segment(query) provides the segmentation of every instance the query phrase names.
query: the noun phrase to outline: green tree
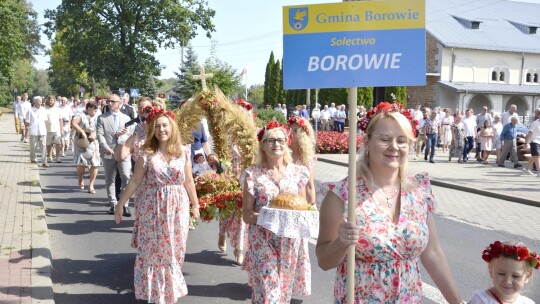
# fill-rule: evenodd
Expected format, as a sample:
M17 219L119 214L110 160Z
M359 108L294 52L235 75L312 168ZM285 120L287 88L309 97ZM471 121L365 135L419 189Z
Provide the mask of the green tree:
M373 87L360 87L359 86L357 95L358 105L369 106L373 106Z
M283 77L282 62L281 64L279 60L276 63L275 67L277 70L276 75L275 84L277 88L276 97L277 103L281 103L285 102L285 94L283 88Z
M321 105L327 105L330 107L331 103L335 103L337 105L346 104L347 106L348 102L348 90L345 88L337 88L333 89L320 89L319 92L318 96L319 102Z
M90 76L107 81L112 88L144 87L149 78L159 76L161 67L154 56L159 47L170 48L194 38L198 27L206 31L208 38L214 29L211 19L215 16L215 11L207 7L207 1L201 0L182 1L166 0L122 0L106 1L84 0L64 0L55 10L47 10L44 16L50 20L46 24L46 34L50 37L56 32L65 32L63 40L68 56L69 62L87 70Z
M52 89L49 83L49 79L48 72L45 70L40 69L35 71L33 77L34 75L34 81L35 85L32 94L34 96L45 96L52 95L53 93Z
M271 88L272 86L273 69L275 64L274 56L273 51L272 51L268 62L266 66L265 74L264 91L264 104L266 105L270 105L273 107L274 105L271 100L272 93L273 93Z
M264 102L264 85L258 84L256 85L252 85L248 90L248 101L253 104L254 107L259 108L261 109L265 107Z
M26 69L27 63L33 61L33 56L39 53L43 47L39 41L39 27L37 21L37 14L26 0L2 0L0 3L0 40L0 104L6 105L12 102L12 93L16 89L20 92L27 88L18 88L13 81L16 76L20 82L21 79L31 79L33 70ZM21 66L25 68L26 72L31 72L23 77L17 76L15 74Z
M171 77L173 78L164 79L160 79L158 85L158 93L164 94L172 90L176 87L178 81L177 78Z
M78 95L80 87L83 87L90 92L91 82L85 69L78 64L74 64L69 61L67 50L63 42L64 34L63 32L57 32L55 38L51 44L51 48L49 51L50 58L49 77L49 82L54 92L59 95L66 96Z
M200 71L198 60L198 56L194 51L191 45L188 44L185 57L180 68L180 72L175 74L178 80L177 85L173 90L184 100L188 99L196 93L196 80L192 76Z
M207 86L211 88L216 85L217 85L224 94L230 96L237 88L241 86L241 78L239 73L229 64L215 57L211 57L206 60L205 65L205 69L206 73L212 73L213 77L206 80L207 82ZM203 90L202 89L201 81L197 81L196 85L197 91Z
M157 91L158 91L155 79L153 76L148 76L145 81L142 87L141 88L140 94L143 96L149 97L153 99L157 97Z

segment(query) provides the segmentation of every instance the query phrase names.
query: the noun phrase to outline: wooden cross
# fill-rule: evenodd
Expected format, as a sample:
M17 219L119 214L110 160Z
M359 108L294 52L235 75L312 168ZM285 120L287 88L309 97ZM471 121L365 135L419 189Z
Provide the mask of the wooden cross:
M201 73L198 75L194 75L192 76L194 80L195 79L200 80L202 85L202 91L207 91L208 89L206 84L206 80L207 78L211 78L214 76L213 73L211 73L205 74L205 70L203 65L201 68Z

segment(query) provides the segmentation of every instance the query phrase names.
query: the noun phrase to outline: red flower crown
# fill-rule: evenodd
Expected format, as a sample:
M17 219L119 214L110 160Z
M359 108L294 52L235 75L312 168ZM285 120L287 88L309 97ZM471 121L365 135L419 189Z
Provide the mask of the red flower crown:
M266 131L271 129L278 128L282 128L288 131L288 127L282 124L277 121L273 121L273 120L269 122L268 122L265 127L264 127L258 132L257 137L259 142L261 141Z
M411 124L412 128L413 134L416 134L416 126L418 125L418 121L412 116L408 109L404 108L402 104L398 102L394 103L390 103L386 101L380 103L374 108L365 114L367 115L363 117L359 120L359 127L364 133L373 117L381 113L399 112L407 118Z
M296 115L292 116L288 119L287 123L289 126L290 127L294 124L296 123L298 125L309 135L309 130L306 124L306 123L305 119L299 116L294 116Z
M249 103L244 100L245 99L240 98L238 99L236 99L235 102L237 105L241 106L247 110L249 111L252 110L253 106Z
M497 258L501 256L512 258L518 261L525 261L529 263L533 269L540 269L540 258L536 252L530 252L528 248L524 245L517 245L503 244L499 241L495 241L494 243L489 245L482 253L482 259L488 263Z
M169 110L165 111L162 109L158 107L151 107L151 111L148 116L147 119L149 122L151 121L159 115L164 115L169 117L173 119L174 120L176 119L176 115L172 112ZM149 107L151 106L147 106L146 108L145 106L145 112Z

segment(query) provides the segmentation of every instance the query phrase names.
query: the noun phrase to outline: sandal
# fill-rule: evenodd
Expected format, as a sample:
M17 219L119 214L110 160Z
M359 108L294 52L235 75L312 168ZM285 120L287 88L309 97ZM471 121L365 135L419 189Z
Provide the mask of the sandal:
M225 234L221 234L219 235L218 244L218 248L221 252L225 252L226 248L226 238Z
M90 189L89 188L88 193L93 194L97 193L96 192L95 189Z
M234 252L236 259L236 263L239 265L243 265L244 257L243 252L242 254L242 250L237 249L236 248Z

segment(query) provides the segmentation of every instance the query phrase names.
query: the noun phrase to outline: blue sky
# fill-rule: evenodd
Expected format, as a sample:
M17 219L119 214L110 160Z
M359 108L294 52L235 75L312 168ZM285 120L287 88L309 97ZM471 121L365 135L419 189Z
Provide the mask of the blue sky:
M217 40L217 57L228 63L240 73L245 67L247 71L247 86L264 83L264 76L266 64L272 50L277 59L281 59L283 46L282 41L282 6L292 5L337 2L342 1L316 0L273 0L269 1L257 0L208 0L209 6L217 11L213 21L217 30L212 35L212 39ZM174 72L178 72L180 59L180 49L162 49L157 54L157 58L166 68L162 71L161 78L174 77ZM202 30L192 42L193 47L199 58L199 63L203 63L206 58L210 56L211 42ZM38 20L41 24L45 22L43 15L45 9L54 9L60 4L62 0L29 0L33 5L34 10L39 14ZM49 65L49 58L44 56L38 56L35 66L40 69L46 69ZM42 43L49 47L49 42L46 36L42 35ZM540 3L540 0L531 0L527 1Z

